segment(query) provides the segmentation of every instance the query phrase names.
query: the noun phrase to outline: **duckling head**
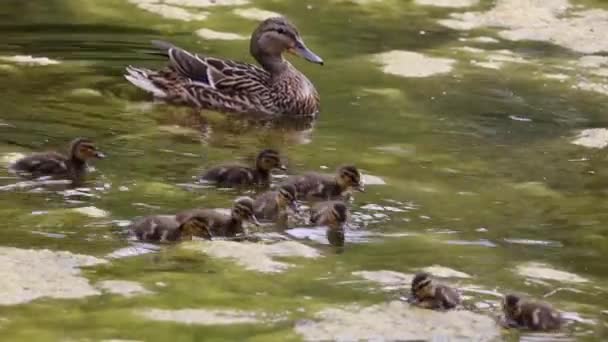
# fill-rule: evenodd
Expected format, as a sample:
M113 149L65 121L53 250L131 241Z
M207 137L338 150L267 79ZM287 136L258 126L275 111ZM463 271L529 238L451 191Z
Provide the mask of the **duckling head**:
M192 238L192 236L196 236L201 237L207 239L211 239L212 237L211 231L209 226L209 222L203 217L199 216L193 216L183 223L180 227L181 232L184 237Z
M282 164L279 152L275 150L271 149L263 149L258 155L256 159L256 166L259 170L268 171L274 169L287 170L286 166Z
M420 272L416 273L412 281L411 288L411 292L417 300L423 299L429 297L433 297L434 293L434 284L430 274L426 272Z
M284 207L287 206L295 213L299 213L299 208L297 202L297 191L294 185L290 184L284 184L279 187L277 200L280 206Z
M352 187L359 191L364 192L364 187L359 170L353 165L345 165L338 169L337 181L340 186L345 189Z
M105 158L105 154L97 149L93 142L89 139L85 138L76 138L71 142L70 149L70 153L71 157L81 161L85 161L89 159L101 159Z
M507 294L503 300L503 312L507 318L514 318L519 316L521 312L521 297L517 295L511 294Z
M232 211L232 215L235 219L243 221L248 221L257 226L260 226L260 224L256 217L254 213L254 201L249 197L241 197L236 200L233 207Z
M273 71L277 68L284 68L282 53L288 52L303 58L310 62L323 65L323 60L308 48L306 46L296 27L284 17L274 17L265 20L259 25L253 33L250 42L250 53L266 70Z

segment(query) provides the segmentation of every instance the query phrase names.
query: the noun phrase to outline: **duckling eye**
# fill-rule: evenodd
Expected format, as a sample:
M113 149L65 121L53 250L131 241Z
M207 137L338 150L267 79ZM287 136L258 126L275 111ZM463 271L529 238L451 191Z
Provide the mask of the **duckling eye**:
M279 34L285 34L286 31L282 28L278 28L277 31Z

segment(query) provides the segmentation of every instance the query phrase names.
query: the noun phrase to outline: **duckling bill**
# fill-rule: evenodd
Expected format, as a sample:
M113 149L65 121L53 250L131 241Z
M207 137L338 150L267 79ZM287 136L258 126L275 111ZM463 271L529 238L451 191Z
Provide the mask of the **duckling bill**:
M414 277L411 286L412 300L415 305L425 308L437 310L445 310L454 308L462 303L460 297L457 291L446 285L436 283L432 278L430 274L425 272L419 272Z
M91 140L84 138L77 138L70 143L68 156L57 152L38 153L19 159L9 166L9 170L23 178L30 179L36 179L44 177L50 177L56 179L67 179L78 185L82 183L87 173L87 161L93 159L101 159L105 158L105 154L97 149Z
M563 323L563 319L560 313L547 303L529 300L513 294L505 295L503 302L503 310L507 325L515 327L539 331L547 331L559 329Z
M297 214L299 210L296 198L296 188L292 185L288 184L286 185L281 185L277 190L264 192L255 198L254 203L254 210L256 218L263 220L273 221L282 224L286 224L288 217L288 209Z
M213 167L202 174L199 178L199 180L215 183L220 186L225 187L251 186L256 185L266 186L270 184L271 176L271 171L274 169L286 170L286 167L282 164L280 155L278 151L271 149L264 149L256 157L255 167L251 167L240 165L221 165Z
M195 54L186 51L169 43L156 41L152 43L169 57L169 66L163 70L155 71L143 68L128 67L125 78L134 85L169 103L234 113L300 115L317 114L320 104L319 96L314 86L308 79L283 57L286 52L299 56L312 63L323 64L323 60L306 46L296 27L284 17L275 17L263 21L252 34L250 41L250 53L261 67L249 64Z
M243 197L236 200L232 208L230 215L227 215L212 209L194 209L181 212L176 215L176 220L181 224L195 217L202 219L206 224L213 237L234 237L238 234L244 233L242 223L247 221L259 227L259 223L254 213L253 204L253 200L248 197Z
M309 173L299 176L289 178L284 184L290 184L295 185L299 199L314 200L336 200L342 198L347 191L353 188L359 191L364 191L364 187L359 170L354 165L347 165L339 168L335 176L330 176L317 173Z
M208 224L204 218L194 216L181 223L172 215L155 215L141 218L135 221L130 228L131 233L140 241L153 242L172 242L186 240L191 240L193 236L201 237L207 239L211 239L211 235Z

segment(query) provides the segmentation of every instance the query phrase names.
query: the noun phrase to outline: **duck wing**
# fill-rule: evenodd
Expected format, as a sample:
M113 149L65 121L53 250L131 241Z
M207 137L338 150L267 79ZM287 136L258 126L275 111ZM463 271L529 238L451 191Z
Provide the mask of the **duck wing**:
M169 66L183 76L195 82L198 82L227 94L259 92L268 87L270 79L270 74L263 69L251 64L243 63L195 54L189 52L185 50L166 42L156 41L152 43L162 51L166 53L169 58Z

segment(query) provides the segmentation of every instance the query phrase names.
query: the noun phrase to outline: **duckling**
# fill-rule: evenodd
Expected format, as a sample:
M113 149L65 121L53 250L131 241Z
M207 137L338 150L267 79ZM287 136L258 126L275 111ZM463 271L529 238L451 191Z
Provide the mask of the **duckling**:
M311 224L328 227L326 234L327 238L331 245L336 246L343 246L345 239L344 229L348 216L348 209L344 203L340 201L327 201L325 202L321 202L314 205L311 210L311 216L310 218Z
M556 330L560 328L563 322L561 314L547 303L534 301L523 299L519 296L512 294L507 294L503 301L503 311L508 325L540 331Z
M300 211L296 200L296 191L295 186L288 184L279 186L278 190L265 192L256 197L254 201L254 211L255 215L258 219L272 221L282 224L286 224L288 216L287 212L287 208L290 208L293 213L296 214Z
M260 225L254 213L253 204L253 200L249 197L242 197L235 200L230 216L213 209L194 209L185 211L177 214L176 218L178 222L183 223L189 220L193 217L198 217L204 219L213 237L219 236L224 237L232 237L244 232L242 225L242 221L248 221L257 226Z
M130 228L131 233L139 240L150 242L163 242L185 240L191 240L193 236L197 236L207 239L211 239L211 234L209 230L208 224L205 218L194 216L180 224L174 215L155 215L141 218L135 221Z
M284 184L292 184L296 187L299 199L318 200L333 200L341 198L343 193L351 188L354 188L362 192L364 191L364 186L361 179L361 174L355 166L351 165L347 165L339 168L335 177L316 173L308 173L303 175L289 178Z
M257 156L254 168L240 165L222 165L213 167L202 174L198 179L205 181L212 182L224 187L230 187L259 185L266 186L270 184L271 170L275 169L286 170L286 168L281 162L279 152L272 149L263 149Z
M77 185L82 183L87 172L87 161L90 159L101 159L105 158L105 154L97 149L91 140L84 138L76 138L71 143L69 149L69 157L56 152L37 153L20 159L9 165L9 171L27 179L35 179L43 177L50 177L56 179L66 179L70 180Z
M442 284L436 284L432 279L430 274L425 272L420 272L415 275L411 287L412 299L415 305L425 308L447 310L460 305L461 301L460 297L456 290Z

